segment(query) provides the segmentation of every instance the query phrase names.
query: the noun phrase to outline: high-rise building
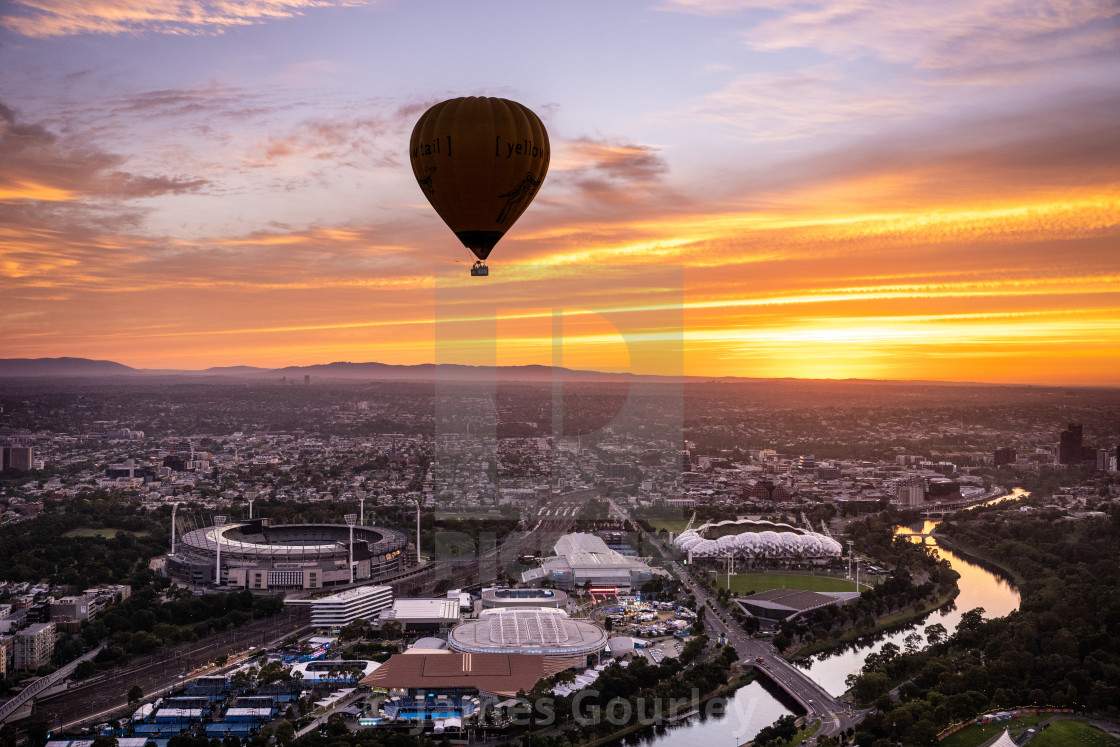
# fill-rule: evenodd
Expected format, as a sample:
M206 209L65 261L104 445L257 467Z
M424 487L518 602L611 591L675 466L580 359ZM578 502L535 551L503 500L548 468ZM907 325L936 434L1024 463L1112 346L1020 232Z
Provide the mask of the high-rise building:
M0 636L0 680L6 679L8 671L8 661L10 653L12 649L12 639L4 636Z
M1107 471L1114 468L1116 453L1113 449L1098 449L1096 452L1096 469L1102 471Z
M1082 423L1070 423L1067 429L1060 434L1059 455L1059 463L1065 465L1079 465L1082 459L1083 431Z
M899 487L897 495L897 502L902 507L908 507L921 506L925 501L925 485L923 480L919 477L913 477L908 479Z
M1015 464L1015 449L1013 449L1009 446L1005 446L996 450L995 457L993 460L993 464L998 467L1001 467L1006 464Z
M34 458L34 447L30 446L18 446L9 445L0 447L0 468L5 470L10 468L25 471L32 469Z
M14 670L34 670L43 665L48 663L53 655L55 646L55 623L46 622L33 624L15 635L14 644Z

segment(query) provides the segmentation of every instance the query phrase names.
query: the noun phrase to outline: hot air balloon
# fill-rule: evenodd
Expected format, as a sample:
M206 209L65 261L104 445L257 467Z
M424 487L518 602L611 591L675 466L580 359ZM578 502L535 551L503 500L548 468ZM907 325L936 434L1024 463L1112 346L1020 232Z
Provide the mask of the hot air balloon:
M416 123L410 139L410 158L414 174L426 197L439 215L460 240L478 259L472 268L471 275L489 275L485 261L495 245L526 209L540 188L548 169L550 151L547 133L540 119L531 111L519 103L500 98L464 97L441 102L428 109Z

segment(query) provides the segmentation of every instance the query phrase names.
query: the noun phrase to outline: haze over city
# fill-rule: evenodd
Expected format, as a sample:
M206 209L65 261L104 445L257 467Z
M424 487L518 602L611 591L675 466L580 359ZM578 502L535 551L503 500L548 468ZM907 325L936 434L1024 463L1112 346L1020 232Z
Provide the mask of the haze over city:
M851 3L840 0L525 4L403 2L15 0L2 11L0 110L0 329L5 357L81 356L148 368L303 365L341 360L412 364L440 361L433 319L471 317L463 293L485 298L499 318L497 355L456 351L456 363L554 364L580 368L715 376L910 379L1091 385L1120 385L1120 270L1115 113L1120 105L1117 6L1111 2ZM407 138L420 113L438 100L467 95L500 96L521 102L541 116L552 142L551 170L535 202L493 253L489 278L468 277L469 256L428 205L408 166ZM633 360L616 328L621 320L627 337L679 340L682 361ZM606 313L564 315L564 357L554 357L552 307L539 302L557 282L571 286L564 308ZM644 315L651 304L680 307L679 329L658 328Z

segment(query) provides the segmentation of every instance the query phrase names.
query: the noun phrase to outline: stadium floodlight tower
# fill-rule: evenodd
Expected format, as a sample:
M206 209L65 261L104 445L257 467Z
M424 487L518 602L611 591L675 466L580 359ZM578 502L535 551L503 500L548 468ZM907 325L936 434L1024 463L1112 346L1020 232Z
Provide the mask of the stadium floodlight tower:
M249 509L248 518L251 519L253 518L253 506L254 498L249 498L248 503Z
M220 562L221 552L221 527L226 524L228 517L225 515L215 515L214 518L216 553L215 586L221 586L221 566Z
M354 514L346 514L344 517L345 522L349 528L349 567L350 583L354 583L353 548L353 531L354 525L358 517Z
M176 550L176 519L177 509L180 504L176 502L172 504L171 523L171 550L170 555L174 557Z
M359 523L362 526L364 526L364 509L365 495L359 497L360 510Z
M417 564L419 565L421 561L420 540L420 511L421 509L420 504L416 499L411 501L416 507L416 548Z

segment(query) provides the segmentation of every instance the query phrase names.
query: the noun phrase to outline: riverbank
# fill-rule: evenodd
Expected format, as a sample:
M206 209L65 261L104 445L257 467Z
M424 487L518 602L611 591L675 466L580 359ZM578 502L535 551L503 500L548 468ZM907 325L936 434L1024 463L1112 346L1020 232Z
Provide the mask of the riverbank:
M935 531L933 535L940 545L941 543L965 556L965 560L971 559L983 564L987 564L997 569L1012 579L1016 587L1021 587L1025 581L1024 577L1018 572L995 559L982 550L954 539L945 534Z
M617 742L626 736L640 730L654 727L658 721L664 723L669 717L667 713L660 711L645 723L637 722L624 727L608 735L586 742L580 743L582 747L600 747ZM721 685L709 693L701 697L695 704L699 706L716 697L733 695L740 688L755 680L754 674L746 673L730 680L727 684Z
M875 625L869 629L863 628L851 629L839 635L816 640L800 647L784 657L790 661L802 661L818 654L826 653L858 643L862 639L893 631L915 623L952 602L960 593L960 587L954 583L954 587L918 609L908 608L877 619Z

